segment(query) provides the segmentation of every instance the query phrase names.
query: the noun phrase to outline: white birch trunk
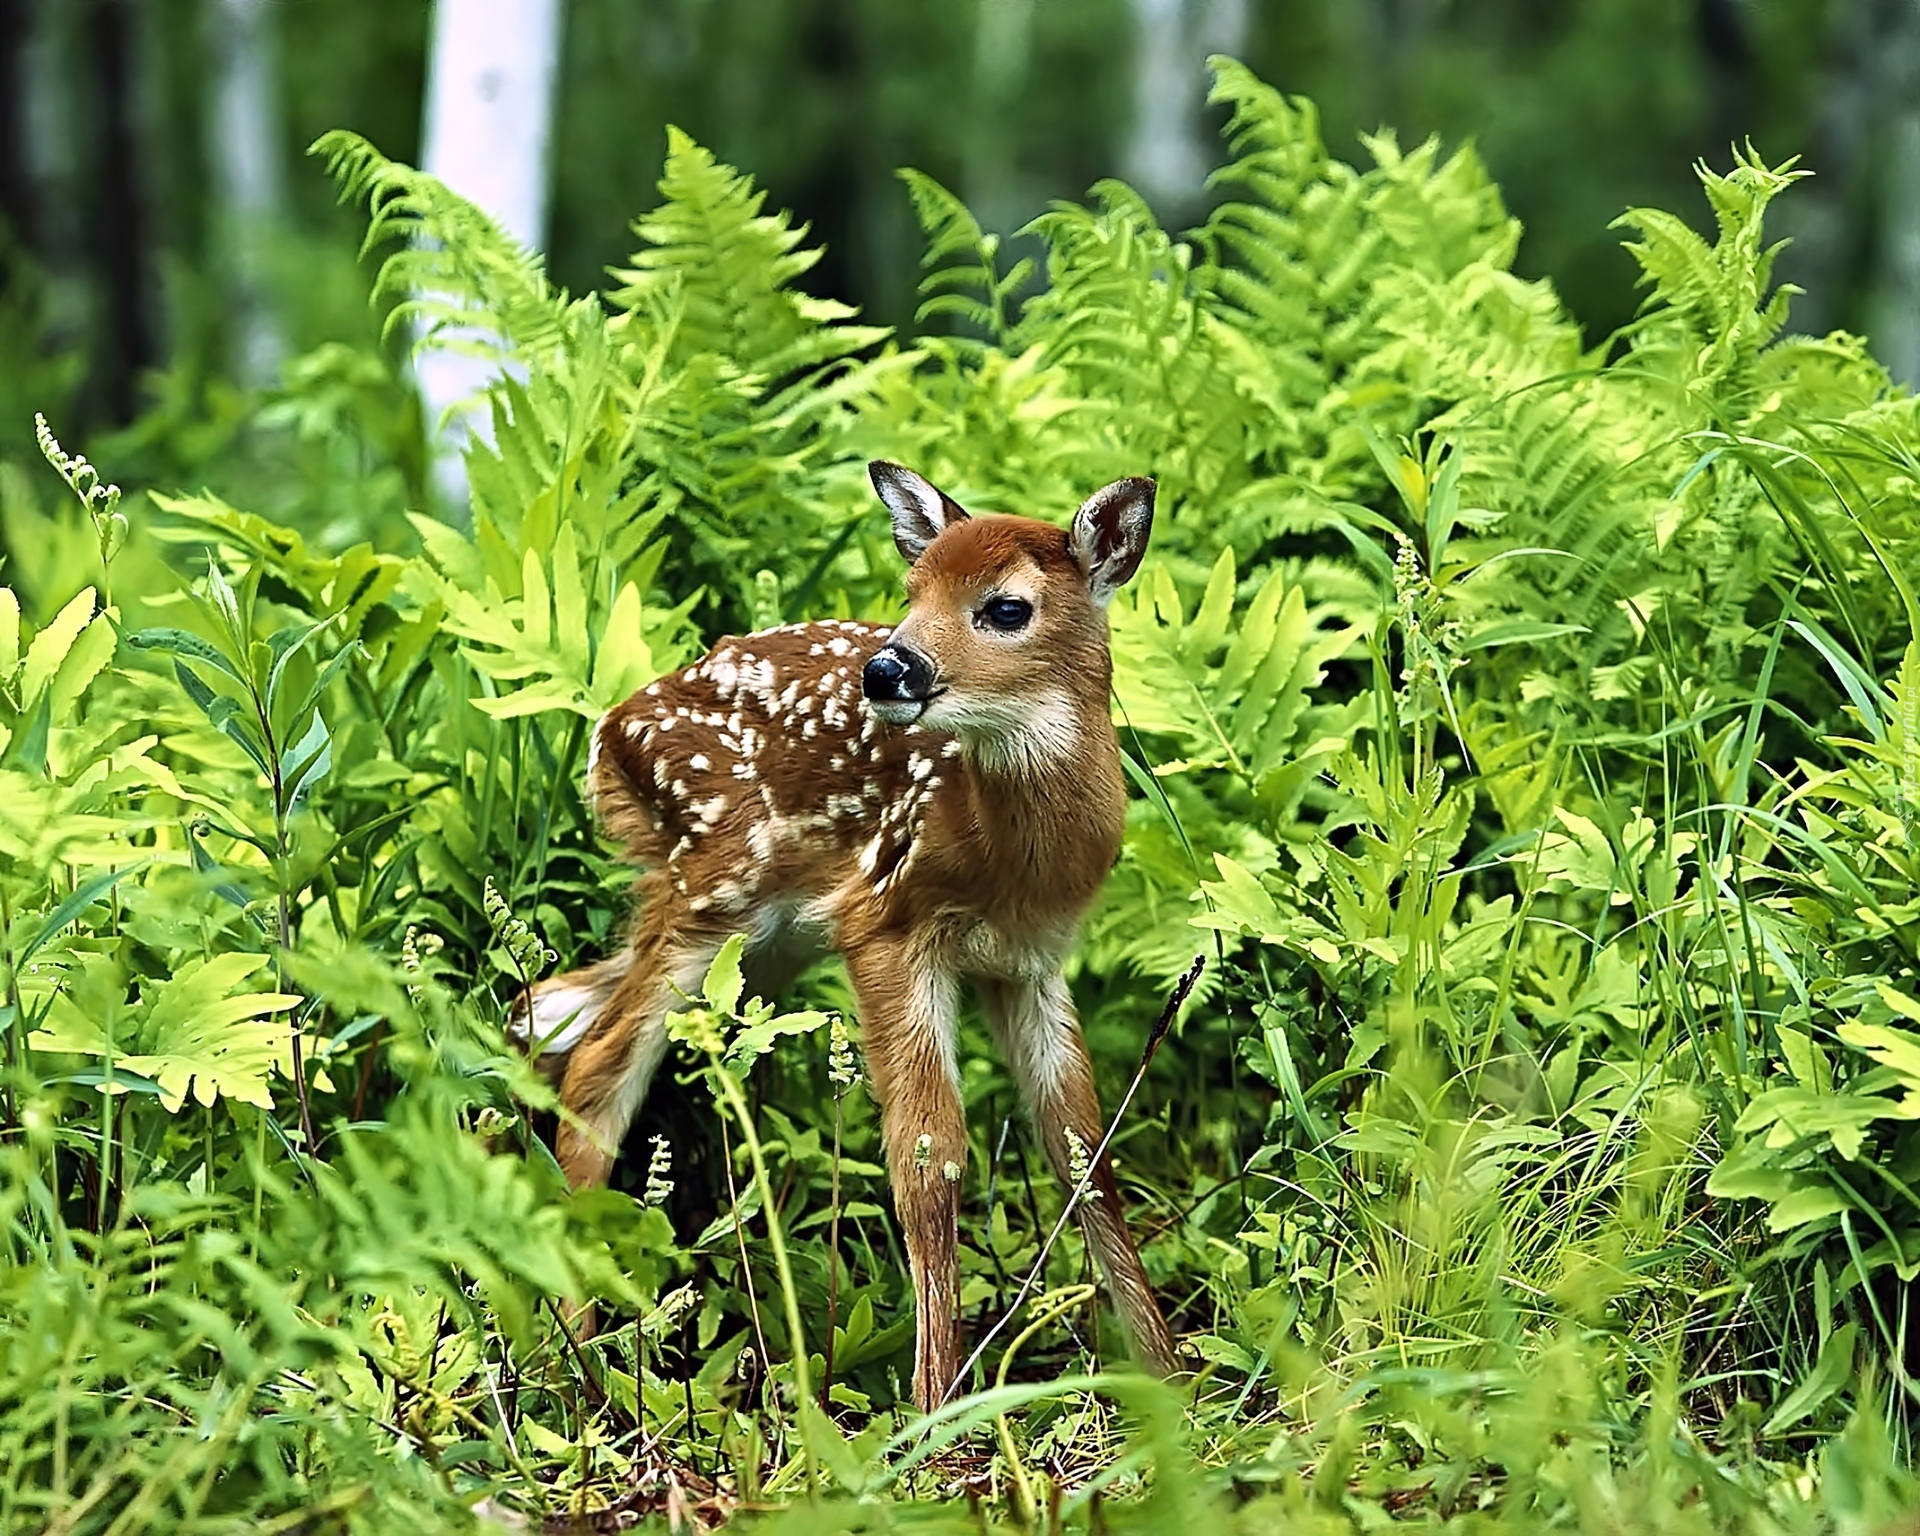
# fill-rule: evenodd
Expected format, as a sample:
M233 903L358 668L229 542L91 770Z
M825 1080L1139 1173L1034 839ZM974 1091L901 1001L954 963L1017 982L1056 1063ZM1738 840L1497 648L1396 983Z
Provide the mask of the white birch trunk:
M1156 207L1176 214L1196 204L1202 195L1204 178L1218 154L1207 140L1202 117L1208 84L1205 60L1213 53L1238 54L1245 42L1246 0L1131 0L1136 26L1134 126L1125 158L1128 180Z
M975 34L973 63L976 119L968 136L965 195L971 210L985 230L1006 236L1024 220L1025 208L1015 158L1015 142L1011 127L1020 93L1028 83L1035 0L981 0Z
M437 0L433 21L423 143L423 168L491 216L518 243L537 250L544 238L553 91L561 34L561 0ZM467 488L462 452L470 432L485 430L485 419L458 409L488 383L491 369L485 361L437 348L417 356L415 367L433 445L434 483L450 509L465 511Z
M283 181L270 8L266 0L217 0L213 13L216 78L210 157L220 201L216 238L232 263L234 287L229 306L235 322L235 363L245 381L260 385L274 380L283 352L283 341L266 287L266 246L283 214Z

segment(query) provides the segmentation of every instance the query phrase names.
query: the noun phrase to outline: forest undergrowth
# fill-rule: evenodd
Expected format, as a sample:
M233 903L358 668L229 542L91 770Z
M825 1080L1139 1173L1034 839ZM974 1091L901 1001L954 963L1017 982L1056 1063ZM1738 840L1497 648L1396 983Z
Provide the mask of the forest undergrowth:
M1853 335L1794 335L1763 220L1798 174L1744 152L1700 177L1715 233L1645 208L1620 220L1647 302L1622 333L1585 339L1550 287L1510 271L1520 233L1472 152L1368 138L1362 166L1330 157L1311 108L1216 60L1231 152L1203 226L1172 234L1118 181L1036 219L1019 261L929 178L902 173L926 237L919 330L889 334L804 288L818 251L739 173L677 134L630 263L601 295L569 296L468 204L350 134L314 146L366 223L386 336L302 355L258 398L175 387L129 432L0 467L0 1529L72 1532L695 1528L750 1513L764 1529L1361 1530L1399 1521L1465 1531L1874 1532L1913 1529L1913 1286L1920 1245L1920 413ZM579 792L597 714L720 635L812 616L898 617L900 564L863 472L872 456L910 463L970 506L1059 519L1108 480L1156 475L1160 513L1148 566L1112 606L1116 709L1133 789L1127 845L1070 974L1110 1106L1195 958L1205 964L1112 1141L1137 1236L1192 1373L1168 1385L1132 1373L1075 1229L1041 1252L1062 1204L981 1029L966 1025L962 1303L971 1339L1007 1319L961 1399L928 1419L906 1404L912 1309L844 974L825 964L777 1002L747 998L725 957L677 1028L674 1069L636 1123L613 1188L569 1196L548 1151L556 1097L502 1031L524 986L620 941L630 884ZM465 508L425 509L406 338L496 358Z

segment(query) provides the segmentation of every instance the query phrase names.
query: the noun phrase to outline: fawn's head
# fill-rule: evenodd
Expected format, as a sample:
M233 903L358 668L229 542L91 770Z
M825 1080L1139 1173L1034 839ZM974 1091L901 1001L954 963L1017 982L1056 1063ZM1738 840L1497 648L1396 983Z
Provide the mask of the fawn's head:
M897 465L877 460L868 466L875 488L891 513L896 544L909 562L909 614L866 666L862 683L873 714L893 724L915 722L952 733L985 756L1016 762L1071 755L1090 720L1106 721L1110 670L1104 609L1114 592L1137 571L1151 532L1155 482L1138 477L1114 482L1085 501L1066 530L1037 520L1008 516L973 517L924 478Z

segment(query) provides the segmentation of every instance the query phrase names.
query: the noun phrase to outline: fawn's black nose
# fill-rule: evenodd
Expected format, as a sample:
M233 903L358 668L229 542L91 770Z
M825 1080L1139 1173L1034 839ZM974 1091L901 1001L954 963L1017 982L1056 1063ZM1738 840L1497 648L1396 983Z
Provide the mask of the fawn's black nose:
M890 644L879 650L867 663L863 672L863 690L867 699L879 702L918 702L926 700L932 689L933 673L927 661L916 652L903 646Z

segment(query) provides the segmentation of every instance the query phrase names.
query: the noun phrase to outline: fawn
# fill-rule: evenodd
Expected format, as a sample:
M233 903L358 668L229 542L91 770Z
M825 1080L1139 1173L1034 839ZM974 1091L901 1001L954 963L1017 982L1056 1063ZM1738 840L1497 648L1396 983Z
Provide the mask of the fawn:
M864 1045L916 1298L915 1404L930 1411L950 1394L959 1365L957 1213L967 1143L955 1053L959 981L972 981L1057 1176L1101 1143L1103 1125L1089 1060L1060 966L1081 917L1119 855L1125 793L1109 702L1111 668L1104 605L1140 564L1152 525L1154 482L1123 479L1086 500L1067 530L1030 518L970 515L920 475L879 460L868 468L908 564L909 613L896 629L827 620L723 639L702 661L646 687L603 717L594 734L587 784L601 822L642 868L638 925L620 954L538 986L516 1031L563 1057L558 1161L574 1187L602 1182L666 1049L666 1017L697 988L723 940L745 931L749 985L767 997L828 949L843 955L860 1005ZM1103 1155L1079 1215L1138 1355L1163 1375L1176 1369L1173 1342L1126 1226L1111 1168Z

